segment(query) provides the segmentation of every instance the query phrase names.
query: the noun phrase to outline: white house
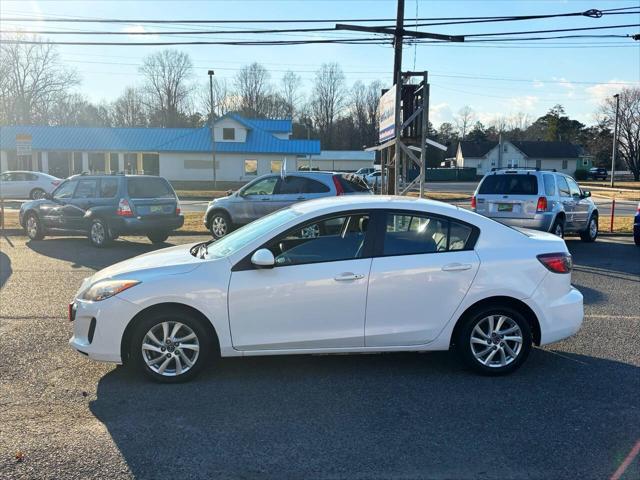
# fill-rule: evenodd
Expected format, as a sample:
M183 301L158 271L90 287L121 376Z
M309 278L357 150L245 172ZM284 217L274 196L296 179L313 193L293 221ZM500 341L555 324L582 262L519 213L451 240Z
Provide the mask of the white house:
M63 178L80 172L105 173L121 172L160 175L172 181L189 182L209 182L213 180L213 154L210 128L125 128L89 127L10 126L0 127L0 171L23 169L42 171ZM216 178L222 185L244 183L262 174L280 171L285 160L289 169L297 169L298 161L320 153L320 142L316 140L291 140L292 120L250 119L234 114L228 114L216 121L214 126L215 144ZM19 155L22 145L16 145L16 136L21 144L30 139L31 152L27 155Z
M319 155L310 155L312 169L317 170L347 172L354 172L362 168L368 167L373 168L375 159L375 151L341 150L322 150ZM298 167L304 166L305 169L309 167L309 159L300 159L298 162Z
M494 168L526 167L557 171L573 175L580 169L587 169L591 167L591 160L589 156L585 155L581 147L567 142L521 141L481 142L461 141L458 145L455 159L457 167L466 167L477 168L477 175L482 175Z

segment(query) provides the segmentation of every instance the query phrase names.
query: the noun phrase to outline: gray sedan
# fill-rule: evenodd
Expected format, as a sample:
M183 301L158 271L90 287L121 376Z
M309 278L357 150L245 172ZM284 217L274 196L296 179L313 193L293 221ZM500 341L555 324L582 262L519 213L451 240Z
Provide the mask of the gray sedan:
M204 224L215 239L221 238L234 228L251 222L256 219L297 202L329 196L372 193L364 181L356 175L330 172L295 172L284 176L275 174L264 175L254 180L228 196L210 201L204 217Z

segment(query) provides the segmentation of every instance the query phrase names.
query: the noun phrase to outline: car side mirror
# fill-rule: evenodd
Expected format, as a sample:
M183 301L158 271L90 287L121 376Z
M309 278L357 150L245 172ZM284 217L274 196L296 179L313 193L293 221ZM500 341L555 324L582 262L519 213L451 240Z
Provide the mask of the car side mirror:
M233 191L232 190L228 190L226 193L227 196L231 196L233 193Z
M589 191L582 191L582 197L585 198L591 197L591 192Z
M266 248L262 248L253 253L251 260L252 264L259 268L272 268L275 264L275 258L272 252Z

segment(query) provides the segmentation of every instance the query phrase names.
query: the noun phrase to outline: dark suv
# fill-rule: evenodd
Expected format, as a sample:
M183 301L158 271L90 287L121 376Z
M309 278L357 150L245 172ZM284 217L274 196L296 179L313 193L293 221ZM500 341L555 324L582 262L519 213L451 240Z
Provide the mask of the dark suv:
M83 175L71 176L44 198L23 203L20 210L19 219L29 238L40 241L47 234L86 234L95 247L105 247L120 235L145 235L154 243L163 243L172 231L181 227L184 223L177 197L172 187L165 178L152 176L104 175Z

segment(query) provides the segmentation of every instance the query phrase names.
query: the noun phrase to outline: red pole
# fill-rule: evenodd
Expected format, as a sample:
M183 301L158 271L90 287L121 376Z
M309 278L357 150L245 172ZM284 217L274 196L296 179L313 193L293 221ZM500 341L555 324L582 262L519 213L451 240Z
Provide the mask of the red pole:
M614 222L615 206L615 195L612 200L611 209L610 229L610 233L613 233Z

